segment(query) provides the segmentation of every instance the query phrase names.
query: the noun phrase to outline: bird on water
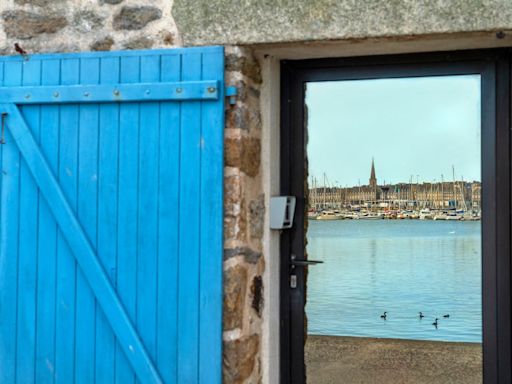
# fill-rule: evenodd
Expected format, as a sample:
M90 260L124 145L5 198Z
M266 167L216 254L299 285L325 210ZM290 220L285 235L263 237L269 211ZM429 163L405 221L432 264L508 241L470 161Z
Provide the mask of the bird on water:
M419 318L421 319L425 317L422 313L423 312L419 312Z
M387 316L387 312L386 311L383 313L384 314L380 316L380 318L386 320Z
M447 318L451 317L450 316L449 314L446 314L442 317Z
M438 326L438 318L435 318L434 324L433 322L432 325L435 326L436 330Z

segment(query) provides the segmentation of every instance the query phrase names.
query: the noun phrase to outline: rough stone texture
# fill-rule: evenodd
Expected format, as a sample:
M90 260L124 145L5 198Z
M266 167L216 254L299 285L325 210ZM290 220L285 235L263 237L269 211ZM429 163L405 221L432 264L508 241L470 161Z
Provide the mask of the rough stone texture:
M75 13L73 20L73 27L80 32L85 33L97 30L103 25L104 20L104 16L101 16L93 10L88 9L86 10L81 10Z
M110 37L107 37L97 40L90 45L90 49L93 51L109 51L112 47L114 43L114 40Z
M259 171L260 163L261 144L259 138L247 137L242 137L240 138L227 138L225 141L225 161L227 166L240 168L239 169L249 176L253 177L257 175Z
M19 10L17 11L6 11L2 13L2 17L4 25L4 29L7 37L23 39L29 39L40 34L52 34L64 28L68 23L66 19L63 15L51 14L43 14Z
M0 0L0 54L15 54L14 43L18 42L30 54L48 52L71 52L95 50L136 49L150 48L167 48L181 45L181 39L171 14L172 0L152 0L147 7L143 1L133 0L125 1L111 0ZM115 16L118 25L133 26L141 29L114 29L113 25ZM122 11L126 8L143 10L130 19L130 12Z
M14 0L15 4L43 7L55 5L60 5L68 0Z
M500 29L512 29L512 8L509 0L439 0L435 1L397 0L390 1L372 0L359 1L347 0L336 1L332 0L299 0L295 1L249 0L244 2L242 6L236 6L224 0L174 0L173 13L184 42L188 45L221 44L244 45L243 44L362 38L442 33L490 31Z
M242 190L243 186L241 180L241 176L235 174L233 175L226 175L224 182L224 213L230 215L238 215L240 212L240 201L242 197Z
M225 215L224 220L224 235L226 238L244 242L243 241L246 239L245 233L246 227L245 215L233 216Z
M160 31L159 36L164 44L172 46L174 44L175 38L175 37L172 32L164 30L162 31Z
M262 237L265 212L260 168L261 136L261 119L259 111L259 89L261 81L261 74L259 64L250 50L237 47L227 47L226 84L237 86L239 94L235 105L226 105L225 156L225 165L224 238L224 269L241 268L247 271L247 278L244 282L247 294L243 303L243 318L232 322L225 318L225 324L237 323L235 328L224 332L225 347L224 352L224 383L261 383L260 350L263 321L261 314L264 306L263 295L264 289L262 276L265 272L265 260L262 254Z
M236 265L235 267L227 269L224 274L224 301L223 324L224 330L230 330L235 328L239 328L243 326L243 317L245 308L244 303L247 287L247 280L248 270L242 265Z
M150 48L154 45L154 41L152 38L144 36L140 36L132 39L128 41L124 44L124 48L129 49L146 49Z
M259 84L262 80L261 75L261 70L259 65L253 56L241 56L234 54L227 54L225 61L226 71L239 71L250 79Z
M162 13L160 9L152 6L125 6L114 16L113 23L113 28L117 30L139 30L145 27L149 22L162 18Z
M262 193L257 199L253 200L249 203L249 217L250 233L251 237L260 239L263 237L264 227L263 228L265 211L264 195Z
M258 263L262 255L262 253L254 250L249 247L245 247L241 246L242 247L228 248L224 249L224 261L234 257L242 256L247 263L254 264Z
M224 383L228 383L237 384L246 382L246 381L254 370L256 363L256 356L259 349L259 338L255 335L245 337L232 341L224 342L223 370L224 378Z
M249 176L253 177L257 175L259 171L260 166L261 152L261 142L259 138L244 138L242 141L242 147L243 149L241 161L241 170Z

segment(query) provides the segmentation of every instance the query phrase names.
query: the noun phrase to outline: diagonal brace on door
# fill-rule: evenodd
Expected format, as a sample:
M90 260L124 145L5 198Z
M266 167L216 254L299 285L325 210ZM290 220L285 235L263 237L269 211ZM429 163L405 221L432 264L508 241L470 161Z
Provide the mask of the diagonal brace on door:
M39 147L18 108L15 104L0 104L0 113L8 113L7 126L37 185L69 246L73 253L110 325L141 383L162 383L160 376L145 348L124 307L112 285L87 237L43 155Z

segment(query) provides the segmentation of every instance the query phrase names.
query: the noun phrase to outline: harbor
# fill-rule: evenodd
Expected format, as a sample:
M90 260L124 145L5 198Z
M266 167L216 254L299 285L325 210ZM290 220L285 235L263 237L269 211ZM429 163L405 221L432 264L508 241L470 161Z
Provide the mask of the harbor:
M313 221L309 223L307 251L309 259L324 261L308 272L308 294L306 308L308 319L308 334L326 335L480 343L482 339L481 272L481 221L430 221L424 220L337 221ZM438 317L437 327L433 325Z
M383 183L379 185L376 178L374 161L372 160L369 183L364 185L342 187L330 182L325 173L321 182L314 177L310 177L308 193L308 220L370 220L389 219L450 220L473 221L481 219L481 182L477 181L470 182L455 178L455 171L452 166L452 181L445 181L442 174L439 181L420 182L417 174L416 179L411 175L409 182L403 182L392 184Z
M481 212L477 210L468 211L464 210L446 209L432 210L428 208L417 210L409 209L409 210L379 209L368 209L350 208L346 210L333 210L329 209L317 211L310 210L308 213L308 219L313 220L380 220L384 219L397 220L411 219L428 220L435 220L476 221L481 220Z

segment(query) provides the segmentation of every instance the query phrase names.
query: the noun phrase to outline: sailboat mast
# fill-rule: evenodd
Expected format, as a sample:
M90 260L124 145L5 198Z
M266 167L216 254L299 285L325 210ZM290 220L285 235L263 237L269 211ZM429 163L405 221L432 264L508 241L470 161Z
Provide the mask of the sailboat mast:
M465 196L465 190L464 179L462 175L461 177L461 181L460 186L462 202L463 202L463 207L464 211L467 211L467 206Z
M324 171L323 176L323 209L325 209L326 203L326 176Z
M441 193L442 209L446 208L445 207L445 203L444 186L444 177L442 173L441 176Z
M455 176L454 165L452 165L453 184L453 196L455 208L456 210L458 206L457 203L456 191L455 182Z

